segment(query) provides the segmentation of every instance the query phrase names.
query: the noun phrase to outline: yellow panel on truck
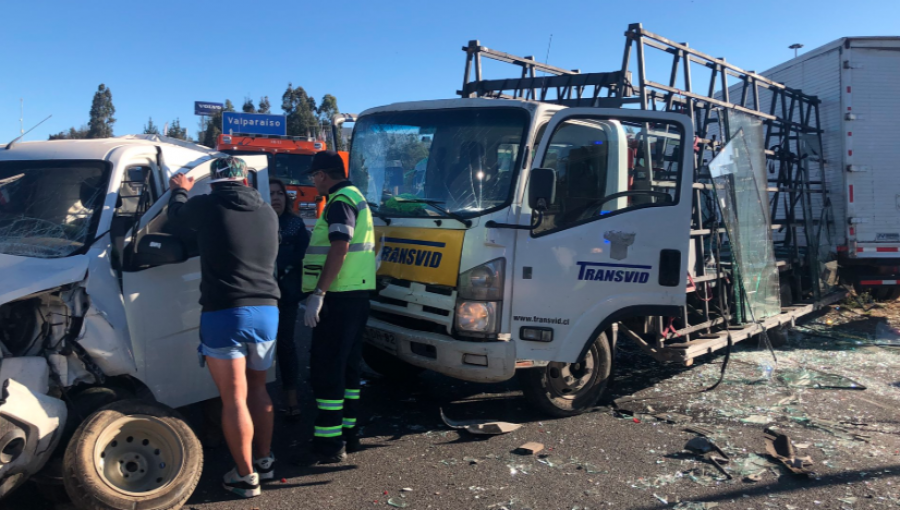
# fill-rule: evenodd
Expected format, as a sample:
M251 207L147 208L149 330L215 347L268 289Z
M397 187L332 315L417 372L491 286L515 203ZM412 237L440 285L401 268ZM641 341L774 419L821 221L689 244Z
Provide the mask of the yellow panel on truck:
M376 227L376 241L380 249L380 265L378 271L378 276L390 276L395 278L428 284L456 286L458 277L464 234L463 230L434 229L399 227Z

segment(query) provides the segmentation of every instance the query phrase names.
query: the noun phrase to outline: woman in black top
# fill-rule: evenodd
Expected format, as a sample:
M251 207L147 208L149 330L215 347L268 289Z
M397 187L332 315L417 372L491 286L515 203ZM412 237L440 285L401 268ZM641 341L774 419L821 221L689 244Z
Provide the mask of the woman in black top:
M280 316L276 352L286 407L284 411L288 418L297 417L300 412L297 396L297 386L299 363L295 341L295 327L297 319L299 303L305 298L301 290L302 276L302 261L310 241L310 235L306 229L304 221L293 212L292 199L288 194L284 182L277 179L270 179L270 190L271 204L279 218L280 244L276 262L278 283L281 294L279 305Z

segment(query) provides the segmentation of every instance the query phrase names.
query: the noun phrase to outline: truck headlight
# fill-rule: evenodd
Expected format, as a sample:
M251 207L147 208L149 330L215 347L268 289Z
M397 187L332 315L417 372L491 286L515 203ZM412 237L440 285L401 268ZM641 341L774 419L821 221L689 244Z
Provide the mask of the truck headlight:
M457 329L462 332L487 333L495 333L499 330L498 303L494 302L460 301L457 306L456 315L456 321Z
M461 274L459 278L458 295L461 300L488 301L502 301L503 297L505 273L505 259L499 258L471 269Z
M498 333L500 328L500 313L504 290L505 270L505 259L499 258L473 268L461 274L459 278L457 307L456 312L456 328L458 332L472 336L484 336Z

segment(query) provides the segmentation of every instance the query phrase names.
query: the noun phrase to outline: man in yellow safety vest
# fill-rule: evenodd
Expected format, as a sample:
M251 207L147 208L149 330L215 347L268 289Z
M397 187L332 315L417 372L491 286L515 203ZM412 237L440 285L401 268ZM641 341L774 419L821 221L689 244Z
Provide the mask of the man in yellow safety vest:
M311 452L318 464L342 462L347 453L360 450L356 424L360 391L360 369L363 333L369 312L369 292L375 289L376 264L375 255L375 239L372 216L364 196L346 177L343 160L336 152L326 151L315 154L307 175L321 195L327 195L327 205L315 225L303 263L302 291L313 293L306 299L304 320L307 326L313 328L310 364L312 386L318 410Z

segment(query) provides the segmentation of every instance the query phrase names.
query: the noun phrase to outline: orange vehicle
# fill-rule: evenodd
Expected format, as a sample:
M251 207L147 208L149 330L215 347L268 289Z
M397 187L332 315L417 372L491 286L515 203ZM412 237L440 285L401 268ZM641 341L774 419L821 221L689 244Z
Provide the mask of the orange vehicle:
M305 173L311 163L314 154L327 150L327 144L305 137L241 134L220 134L217 141L217 150L232 155L257 155L264 152L268 155L270 176L282 180L293 199L293 209L311 228L324 207L324 197L317 197L317 191L306 178ZM341 153L345 163L345 173L347 168L347 153Z

